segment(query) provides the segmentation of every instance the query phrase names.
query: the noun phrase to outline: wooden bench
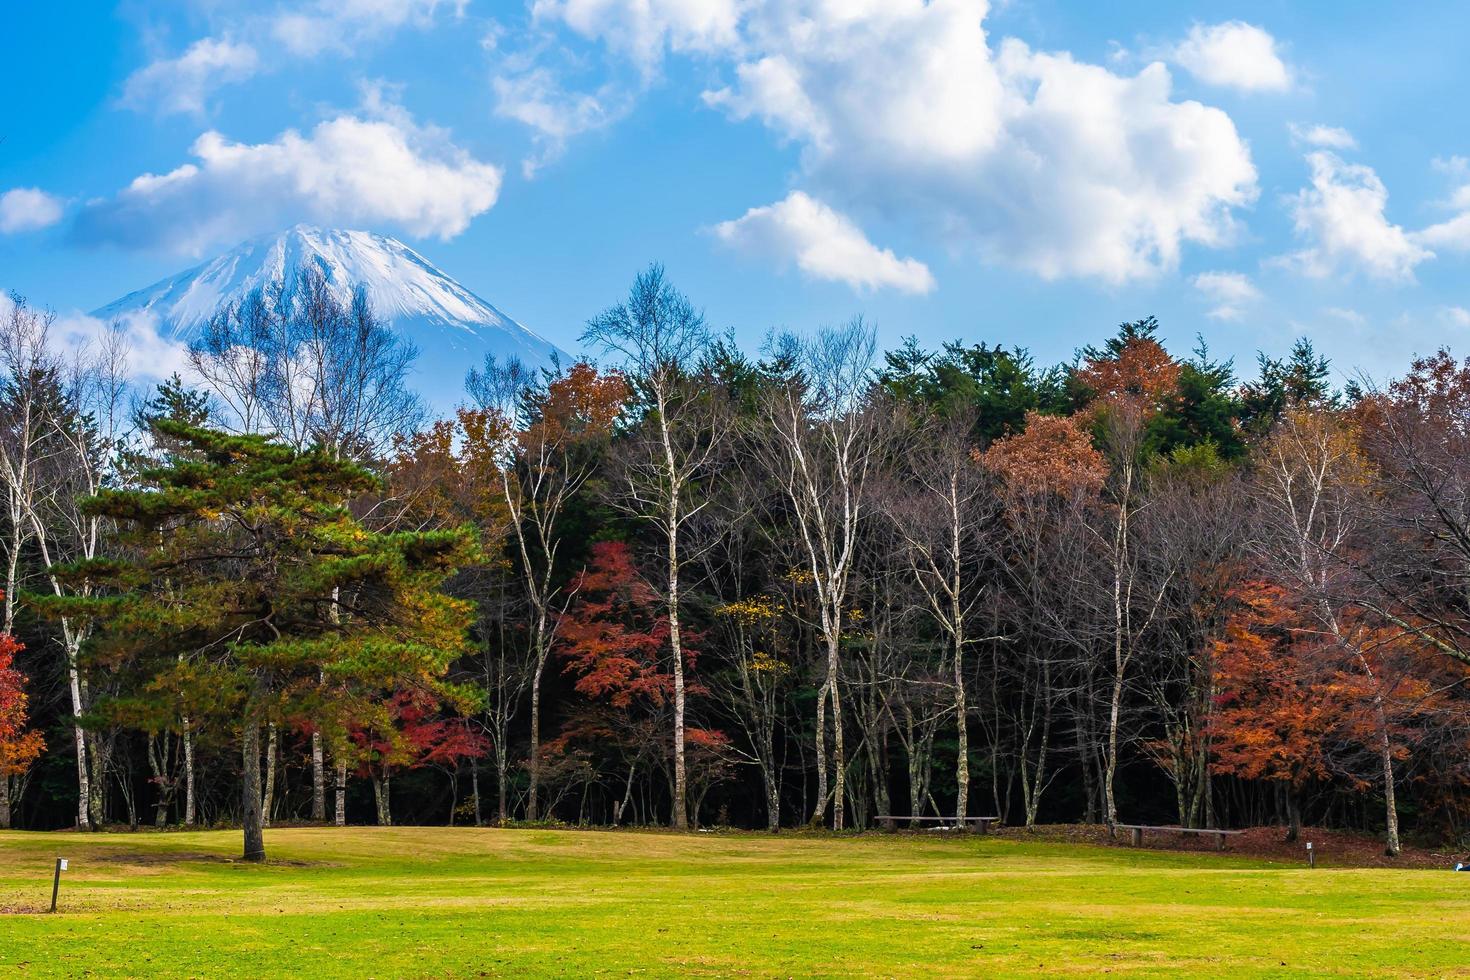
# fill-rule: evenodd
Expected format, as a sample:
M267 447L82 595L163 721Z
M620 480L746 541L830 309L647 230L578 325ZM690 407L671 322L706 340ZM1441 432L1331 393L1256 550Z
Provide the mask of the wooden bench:
M951 825L962 824L972 832L988 834L991 824L1000 824L1000 818L992 816L969 816L959 819L953 817L931 816L914 817L910 816L876 815L875 819L887 830L894 830L898 822L923 823L934 823L942 825Z
M1226 837L1240 834L1243 831L1238 831L1204 828L1186 828L1175 826L1133 825L1118 824L1116 829L1123 829L1131 831L1131 844L1136 847L1142 845L1143 832L1164 832L1184 834L1211 835L1215 837L1218 850L1225 850Z

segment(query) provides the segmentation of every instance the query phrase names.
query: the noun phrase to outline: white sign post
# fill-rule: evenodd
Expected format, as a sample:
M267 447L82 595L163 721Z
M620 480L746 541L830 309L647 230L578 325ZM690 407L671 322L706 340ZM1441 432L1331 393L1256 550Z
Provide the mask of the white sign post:
M68 860L64 858L57 858L55 864L53 883L53 891L50 910L51 914L56 912L61 873L68 869Z

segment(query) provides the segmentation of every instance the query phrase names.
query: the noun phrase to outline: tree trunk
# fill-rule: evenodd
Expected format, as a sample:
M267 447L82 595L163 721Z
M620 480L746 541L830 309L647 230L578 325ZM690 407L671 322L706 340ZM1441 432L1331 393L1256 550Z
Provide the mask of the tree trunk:
M954 660L955 703L957 742L956 780L957 788L956 817L961 826L967 814L968 794L969 790L968 741L968 717L963 674L963 643L961 635L957 633L955 641ZM958 606L956 602L956 615L958 615Z
M834 786L833 793L833 829L839 831L844 829L844 815L846 780L844 742L840 695L840 686L838 680L838 637L834 634L829 640L828 681L832 705Z
M480 795L480 787L478 775L479 771L478 760L471 760L472 789L474 820L474 825L478 827L483 825Z
M763 767L762 773L765 791L767 807L767 830L772 833L778 833L780 828L779 824L780 810L779 789L769 767Z
M676 497L671 503L671 513L675 518L670 525L668 548L669 593L668 598L669 633L673 659L674 685L674 756L673 827L678 830L688 830L687 781L685 750L685 684L679 612L679 570L677 544L677 524L678 502Z
M337 760L335 770L334 819L334 825L339 826L346 826L347 767L345 761Z
M864 730L862 742L875 805L878 813L888 814L892 812L889 794L887 773L881 745L881 710L877 705L876 685L870 682L860 701L857 716Z
M1074 728L1077 756L1082 772L1086 803L1085 824L1096 824L1098 817L1098 795L1096 783L1095 756L1093 741L1092 708L1092 679L1090 673L1085 678L1084 695L1085 701L1075 707Z
M814 827L821 826L825 819L828 797L828 771L825 747L825 719L830 688L830 680L825 680L818 691L817 712L815 734L815 759L817 770L817 787L816 798L809 824Z
M1383 771L1386 817L1386 844L1385 853L1389 856L1397 856L1400 851L1400 845L1392 751L1382 699L1378 697L1376 705L1379 719L1380 749Z
M390 776L386 773L380 778L374 775L373 780L377 818L378 826L391 826L390 785Z
M92 829L91 802L93 795L89 773L88 754L88 735L78 721L73 721L73 731L79 787L77 825L80 830ZM73 717L78 718L85 712L77 657L79 652L68 624L62 623L65 636L69 689Z
M186 827L194 827L197 819L196 812L194 746L191 726L189 718L185 717L183 721L183 744L185 771L185 804L184 823Z
M94 734L88 739L87 754L89 769L89 793L88 806L92 829L100 830L105 827L105 801L106 743ZM82 696L86 697L86 689L84 684Z
M1300 837L1301 823L1300 806L1298 789L1288 784L1285 788L1288 820L1288 830L1285 839L1287 843L1296 843Z
M0 772L0 830L6 830L11 829L12 822L10 790L10 776Z
M539 779L539 745L540 691L545 658L538 653L537 665L533 673L531 690L530 743L530 754L528 762L529 785L526 814L526 818L530 823L539 819L538 801ZM505 804L505 773L502 765L500 776L500 817L502 824L506 821Z
M323 741L320 731L313 731L311 738L312 782L312 797L311 820L319 823L326 822L326 783Z
M497 784L497 825L504 826L508 820L507 796L508 792L507 780L508 776L508 760L505 752L497 750L496 764Z
M154 824L158 828L163 828L167 822L167 815L172 795L168 787L167 732L160 735L149 733L147 737L147 753L152 781L156 791ZM165 740L163 750L158 749L159 739Z
M1105 821L1110 828L1117 824L1117 812L1114 787L1118 758L1118 734L1122 695L1124 687L1120 654L1118 670L1113 683L1110 710L1106 765L1104 783L1105 809Z
M243 859L247 861L260 862L265 860L261 790L260 756L261 752L258 722L252 717L246 721L242 734L242 801Z
M279 744L279 734L274 720L266 728L266 776L260 794L260 826L270 827L270 813L275 807L275 782L276 748Z

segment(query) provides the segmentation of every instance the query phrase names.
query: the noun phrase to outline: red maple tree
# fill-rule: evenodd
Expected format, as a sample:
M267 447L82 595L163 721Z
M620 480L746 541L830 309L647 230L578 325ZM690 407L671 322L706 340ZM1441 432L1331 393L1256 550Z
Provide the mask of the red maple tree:
M629 546L621 541L594 543L589 564L575 579L571 588L577 597L561 627L561 656L578 692L592 703L568 718L559 737L546 745L547 755L564 754L589 745L619 750L628 768L628 787L638 767L648 760L668 761L674 748L659 736L669 728L662 717L672 704L673 684L668 618L660 595L639 575ZM723 753L729 741L722 732L690 726L685 732L693 783L715 779L724 772ZM686 676L693 675L702 635L686 628L682 634ZM707 689L691 679L685 688L690 697L700 697ZM692 810L703 793L695 790Z
M0 632L0 780L24 774L44 749L44 740L39 732L27 730L28 716L28 696L25 690L27 677L14 667L14 656L24 648L9 634Z

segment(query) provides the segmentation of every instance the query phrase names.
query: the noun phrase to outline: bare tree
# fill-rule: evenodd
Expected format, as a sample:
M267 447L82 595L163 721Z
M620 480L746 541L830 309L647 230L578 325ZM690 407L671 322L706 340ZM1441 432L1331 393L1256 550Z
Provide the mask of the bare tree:
M1202 464L1184 459L1156 465L1149 481L1151 503L1140 519L1140 545L1147 570L1170 577L1164 605L1142 672L1145 694L1164 736L1144 743L1146 750L1174 785L1180 823L1183 827L1216 826L1210 767L1210 728L1216 697L1212 641L1222 631L1230 609L1230 594L1242 575L1243 541L1249 518L1249 495L1242 479L1231 468L1208 456Z
M846 770L840 692L841 644L850 576L857 556L860 531L868 512L870 491L890 449L891 413L881 405L870 375L876 359L876 332L859 318L843 326L821 329L808 339L785 333L768 344L775 361L788 367L787 376L769 395L765 421L774 475L785 496L817 602L820 632L825 650L825 675L818 693L816 739L818 791L810 822L822 823L831 800L834 829L843 829ZM825 717L830 703L833 729L832 789L829 794Z
M519 578L530 612L530 712L531 739L526 819L538 820L541 694L544 670L571 595L560 587L563 512L594 473L628 395L627 384L617 372L602 374L584 361L551 378L544 387L535 385L532 373L517 360L500 363L488 355L482 368L471 370L465 387L482 408L500 420L496 470L518 559ZM500 819L505 820L504 776L501 772ZM503 744L503 727L496 744Z
M653 524L663 541L666 576L664 594L668 618L674 688L673 725L674 786L673 825L686 830L689 818L685 744L686 712L685 654L682 636L680 576L690 556L682 552L690 522L709 502L699 491L725 447L731 421L712 378L704 371L713 340L703 315L665 279L663 268L655 265L637 277L626 302L609 309L590 321L582 339L620 361L632 388L636 415L635 427L623 441L615 500L627 511Z
M225 420L239 431L272 434L298 450L315 444L354 462L380 457L396 435L412 430L425 417L421 401L407 386L406 375L419 352L392 331L371 306L364 289L357 287L344 301L338 287L317 270L306 269L295 278L252 293L213 315L190 350L191 366L226 407Z
M22 554L33 531L28 516L40 494L38 469L44 465L47 454L57 449L51 436L48 408L59 387L61 367L50 345L50 331L55 319L53 312L33 310L22 296L11 293L0 336L0 370L4 371L0 404L0 475L4 478L5 502L5 567L3 621L0 632L12 633L19 596Z
M918 450L909 456L911 486L895 496L892 512L904 542L906 562L929 614L949 644L949 662L957 740L956 783L956 817L962 821L967 815L970 776L969 765L968 709L965 678L967 648L980 639L971 631L970 620L985 592L978 567L985 528L996 517L996 501L968 439L973 420L962 415L946 424L934 424L913 436Z
M113 464L123 437L127 349L123 332L114 325L95 345L73 351L69 361L52 348L50 314L32 311L20 297L13 298L3 340L6 403L11 417L0 443L0 471L5 479L9 516L24 527L12 528L7 559L7 585L16 585L19 548L29 546L38 557L40 570L53 596L92 595L92 585L60 574L61 566L102 557L111 543L105 517L84 512L77 504L81 498L97 494L114 477ZM88 623L64 616L58 619L72 713L79 788L78 825L83 828L100 827L104 817L104 746L81 726L80 722L91 702L89 684L80 664L80 651L92 629ZM6 622L13 616L12 597L7 595Z

